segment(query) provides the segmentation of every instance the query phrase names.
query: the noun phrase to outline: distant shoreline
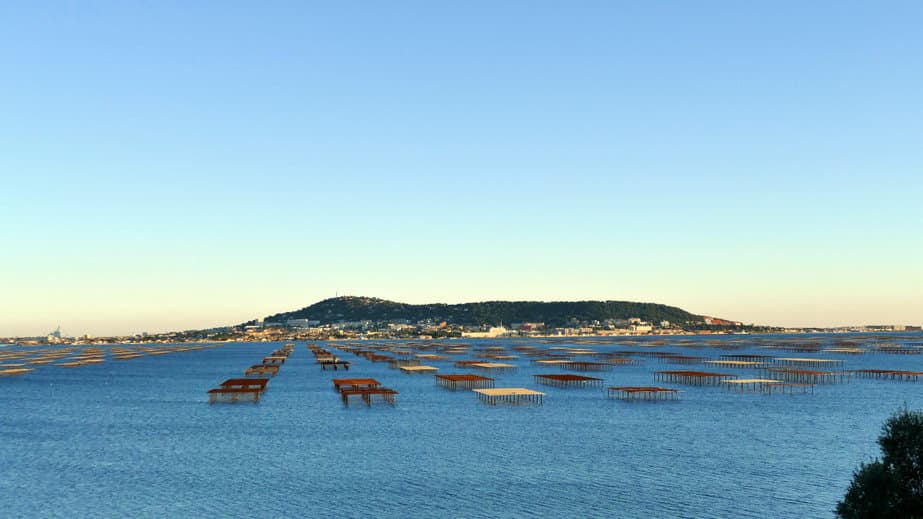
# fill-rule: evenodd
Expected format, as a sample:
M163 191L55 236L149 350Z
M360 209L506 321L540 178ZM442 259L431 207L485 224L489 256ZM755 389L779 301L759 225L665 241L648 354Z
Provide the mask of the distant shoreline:
M669 333L616 333L560 335L546 334L446 337L430 337L426 336L404 337L325 336L308 336L297 334L281 334L271 337L245 337L221 339L150 336L145 337L129 336L103 337L90 339L62 338L60 342L50 342L28 337L13 337L0 340L0 347L17 346L62 346L167 343L172 344L195 343L247 343L293 341L345 341L368 340L415 340L438 341L493 340L510 340L535 339L548 340L591 339L648 338L653 339L683 337L725 337L779 335L866 335L870 337L923 334L923 330L821 330L808 328L797 330L730 332L717 331L713 332L706 331Z

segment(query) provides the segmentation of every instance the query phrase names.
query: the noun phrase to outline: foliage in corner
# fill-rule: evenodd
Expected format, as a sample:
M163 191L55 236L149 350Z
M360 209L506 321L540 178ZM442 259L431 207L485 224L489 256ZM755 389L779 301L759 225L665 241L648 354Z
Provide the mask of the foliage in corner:
M923 519L923 412L905 410L898 412L887 420L878 441L882 452L882 458L861 466L854 474L853 479L842 501L838 503L836 510L838 517L846 519L874 518L887 519Z

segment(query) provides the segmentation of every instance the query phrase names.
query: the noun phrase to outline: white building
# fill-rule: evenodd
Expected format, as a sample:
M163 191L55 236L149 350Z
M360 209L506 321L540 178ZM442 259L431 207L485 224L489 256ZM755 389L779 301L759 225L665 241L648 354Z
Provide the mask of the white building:
M304 319L288 319L285 324L290 327L297 328L308 328L316 326L320 324L320 321L316 320Z

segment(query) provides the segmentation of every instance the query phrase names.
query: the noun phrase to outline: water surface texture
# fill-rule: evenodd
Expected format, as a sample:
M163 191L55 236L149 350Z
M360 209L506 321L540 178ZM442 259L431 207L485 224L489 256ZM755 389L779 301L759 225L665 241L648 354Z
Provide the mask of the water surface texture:
M106 363L70 369L45 365L24 376L0 379L0 493L4 516L41 517L107 516L292 517L830 517L857 465L879 454L875 441L885 418L902 406L923 409L923 383L853 378L848 384L817 386L814 395L733 394L716 387L694 387L653 381L652 371L673 369L729 370L665 364L652 357L639 357L641 363L596 374L569 372L604 378L606 385L657 385L682 389L677 402L630 403L608 398L604 388L563 389L535 384L532 374L566 372L531 364L526 356L510 361L520 366L516 372L496 375L496 387L526 387L546 392L542 407L492 407L479 402L472 392L441 389L430 375L411 375L336 349L337 342L317 343L353 362L350 372L321 371L304 342L299 343L258 404L207 404L206 391L262 359L282 343L227 344L216 348L114 361L105 345ZM788 357L844 359L846 369L879 368L923 371L923 355L793 353L760 349L751 337L675 338L651 350L712 357L747 353ZM340 377L373 377L399 392L396 407L355 405L345 408L329 380ZM645 340L610 340L607 344L519 339L450 341L480 347L517 345L585 347L600 351L642 349ZM734 341L740 349L693 348L709 341ZM473 372L453 367L451 361L432 361L442 374ZM889 343L920 343L921 335L891 336ZM852 337L868 348L879 339L858 335ZM833 334L820 338L827 347L845 336ZM473 358L467 354L451 356L453 361ZM730 370L743 376L754 376L749 370ZM29 350L6 345L0 351Z

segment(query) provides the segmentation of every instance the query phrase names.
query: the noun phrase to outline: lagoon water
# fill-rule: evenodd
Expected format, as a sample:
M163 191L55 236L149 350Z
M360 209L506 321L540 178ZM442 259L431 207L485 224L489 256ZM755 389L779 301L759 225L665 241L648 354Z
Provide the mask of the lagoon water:
M848 384L818 386L814 395L735 394L717 388L656 384L683 389L678 402L630 403L607 398L605 389L561 389L534 384L532 374L562 372L534 366L523 356L517 372L497 375L497 387L530 387L546 393L543 407L493 407L482 404L470 391L449 391L436 386L430 375L411 375L342 352L354 364L349 372L320 371L304 342L299 343L258 404L208 405L205 391L258 361L281 343L228 344L215 348L67 369L44 365L28 375L0 380L0 515L11 517L245 517L727 517L831 517L857 465L878 455L876 440L884 420L900 406L923 409L923 383L854 379ZM877 368L923 371L923 355L788 354L750 347L732 351L696 350L667 345L658 349L690 355L755 354L844 359L846 369ZM396 407L355 405L345 409L329 381L336 376L373 377L399 391ZM667 365L646 357L639 366L621 366L598 375L608 385L653 385L652 370L700 368ZM475 346L547 343L506 341L465 341ZM619 340L591 347L599 351L627 349ZM444 361L432 363L443 373L466 373ZM921 342L921 335L904 335L898 341ZM319 343L334 351L336 342Z

